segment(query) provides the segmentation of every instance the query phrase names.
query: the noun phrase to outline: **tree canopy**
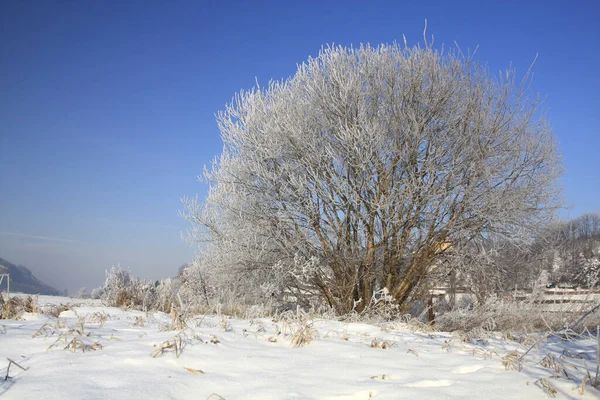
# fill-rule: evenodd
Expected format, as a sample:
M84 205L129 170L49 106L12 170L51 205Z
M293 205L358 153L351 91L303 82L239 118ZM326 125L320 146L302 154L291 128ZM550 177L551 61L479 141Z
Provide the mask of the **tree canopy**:
M299 296L316 295L340 313L365 307L376 291L385 287L399 305L408 307L430 280L448 252L476 254L492 236L515 242L528 240L540 223L552 217L561 200L557 182L563 169L555 138L540 108L540 99L529 95L530 73L518 82L512 69L493 77L486 68L460 52L393 44L358 48L328 47L301 65L293 77L239 93L217 118L225 148L204 177L211 184L207 200L185 199L186 216L194 225L193 238L204 243L196 265L221 283L254 285L266 292L289 290ZM485 264L470 263L471 272L486 275Z

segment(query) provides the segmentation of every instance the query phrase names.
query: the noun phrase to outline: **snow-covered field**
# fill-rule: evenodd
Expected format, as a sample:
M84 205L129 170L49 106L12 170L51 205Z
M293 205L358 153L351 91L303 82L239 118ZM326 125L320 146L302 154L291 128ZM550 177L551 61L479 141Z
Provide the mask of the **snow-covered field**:
M275 320L269 318L238 320L215 316L196 317L187 321L187 328L176 329L170 315L159 313L150 314L102 306L98 301L40 296L39 305L69 303L78 305L54 318L47 315L25 314L23 320L0 320L0 396L4 399L360 399L542 399L551 397L543 386L547 382L557 391L556 398L600 398L599 392L587 384L583 395L580 384L589 367L591 377L595 377L597 344L593 339L568 342L555 339L536 346L526 355L520 372L506 367L518 367L513 351L521 355L532 345L496 339L468 343L449 333L417 333L398 322L379 326L315 319L310 326L292 318ZM301 338L313 337L310 343L297 347L291 342ZM4 381L9 358L27 370L11 365L8 380Z

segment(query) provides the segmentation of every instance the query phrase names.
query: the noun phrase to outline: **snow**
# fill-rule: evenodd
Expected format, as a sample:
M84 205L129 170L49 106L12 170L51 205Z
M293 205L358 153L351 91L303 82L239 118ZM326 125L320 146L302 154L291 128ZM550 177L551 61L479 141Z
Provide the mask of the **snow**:
M513 351L525 352L532 344L503 340L499 337L483 341L467 342L450 333L418 333L399 323L376 325L316 319L304 326L313 341L299 348L292 344L293 334L303 326L298 320L263 318L240 320L214 315L191 318L184 329L175 329L171 315L118 309L102 306L99 301L40 296L39 304L77 304L71 310L63 311L58 319L47 315L27 314L20 320L0 320L0 372L4 378L9 358L27 370L11 365L9 380L0 382L0 396L4 399L208 399L321 399L405 399L420 398L453 399L549 399L538 379L545 378L557 391L557 398L600 398L599 393L588 384L582 396L578 388L587 368L595 375L597 343L591 339L568 341L553 339L536 346L527 355L521 372L505 368L501 359ZM539 360L552 353L564 364L571 379L553 377L554 370L541 366ZM173 348L159 349L166 341L177 342L183 348L178 358ZM63 349L73 339L84 345L85 352Z

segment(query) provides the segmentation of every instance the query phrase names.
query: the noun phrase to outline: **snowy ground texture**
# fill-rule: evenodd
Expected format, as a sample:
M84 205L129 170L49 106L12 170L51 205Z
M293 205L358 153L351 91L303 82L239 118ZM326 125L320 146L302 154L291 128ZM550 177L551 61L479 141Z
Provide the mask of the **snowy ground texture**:
M55 317L27 313L22 320L0 320L0 396L4 399L358 399L491 399L600 398L599 392L587 384L582 395L581 383L589 368L591 376L595 377L597 344L595 340L564 341L553 339L534 347L524 358L521 372L514 351L521 355L533 344L497 339L467 342L450 333L417 333L396 322L381 326L315 319L308 325L299 321L267 318L239 320L216 316L197 317L187 321L187 328L176 327L170 315L123 310L103 306L97 301L41 296L38 304L79 304ZM27 370L13 364L5 381L9 358ZM312 342L298 347L293 344L311 338Z

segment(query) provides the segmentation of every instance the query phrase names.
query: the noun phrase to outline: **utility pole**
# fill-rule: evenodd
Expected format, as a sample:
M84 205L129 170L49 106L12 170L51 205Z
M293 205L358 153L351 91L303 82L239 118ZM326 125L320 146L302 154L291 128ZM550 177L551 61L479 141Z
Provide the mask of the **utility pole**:
M10 294L10 275L8 274L0 274L0 288L4 279L5 278L6 278L7 284L7 296L11 295Z

